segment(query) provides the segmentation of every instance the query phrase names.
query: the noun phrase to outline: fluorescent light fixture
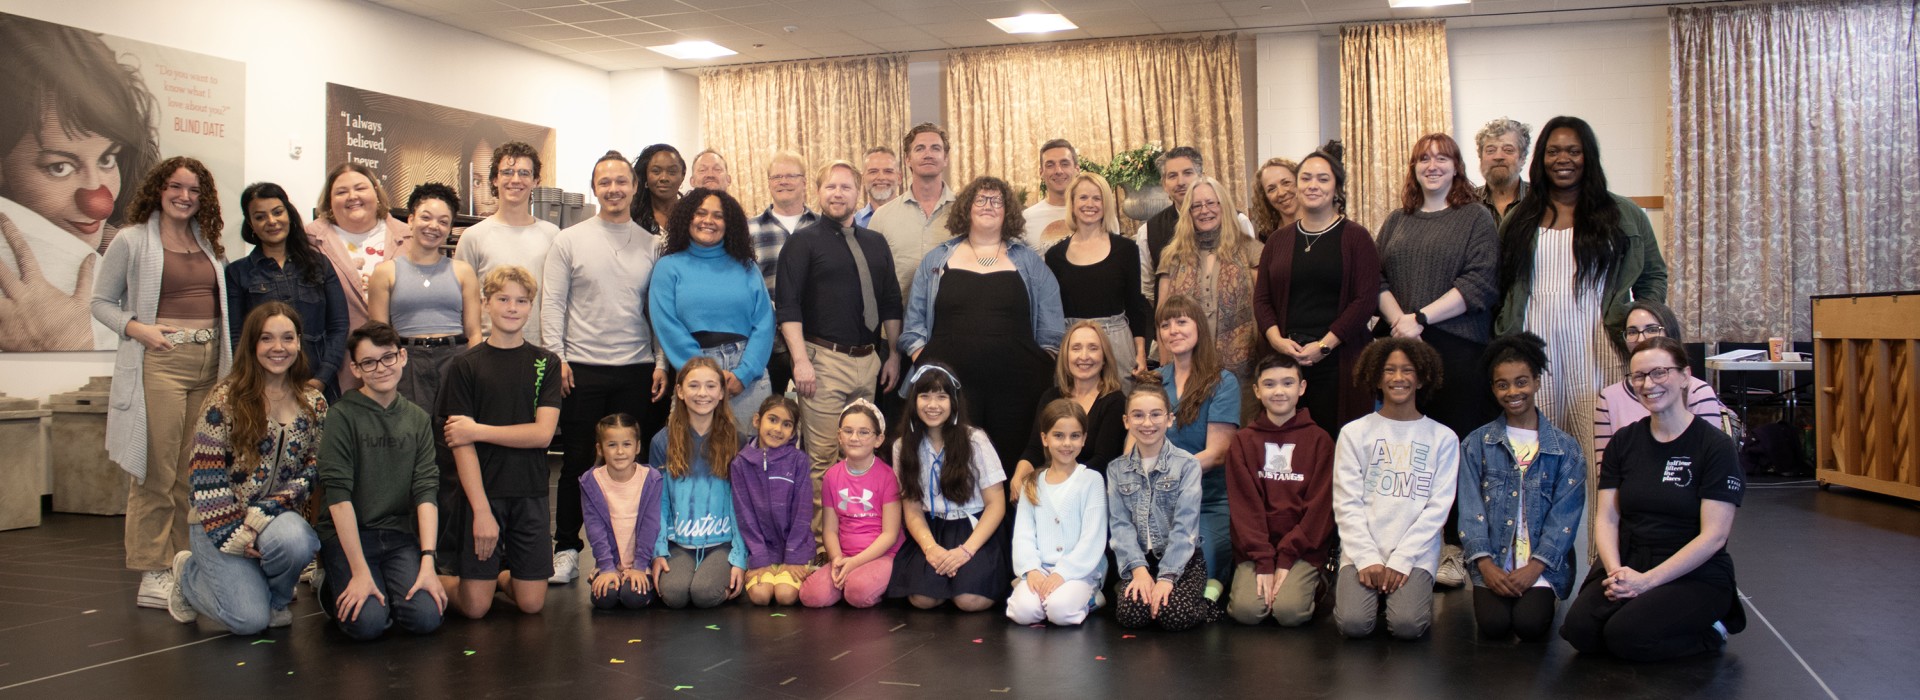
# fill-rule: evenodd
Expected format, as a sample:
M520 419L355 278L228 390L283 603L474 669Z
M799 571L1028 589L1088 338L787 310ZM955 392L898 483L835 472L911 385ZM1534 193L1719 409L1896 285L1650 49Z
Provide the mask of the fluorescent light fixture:
M646 47L650 50L678 59L687 60L710 59L733 55L737 52L709 41L684 41L675 44Z
M1045 33L1077 29L1076 25L1060 14L1044 14L1030 13L1013 17L997 18L988 21L1009 34L1036 33Z
M1450 5L1469 4L1472 0L1389 0L1390 7L1398 9L1405 8L1433 7Z

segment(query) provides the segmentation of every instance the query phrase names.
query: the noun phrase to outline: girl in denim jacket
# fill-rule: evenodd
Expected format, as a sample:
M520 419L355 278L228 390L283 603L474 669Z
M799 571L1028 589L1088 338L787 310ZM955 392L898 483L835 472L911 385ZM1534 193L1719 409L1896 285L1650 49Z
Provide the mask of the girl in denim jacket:
M1165 432L1171 420L1170 405L1161 386L1144 380L1130 392L1125 421L1135 446L1109 464L1107 489L1110 544L1121 573L1113 594L1118 623L1129 629L1155 625L1167 631L1185 630L1213 619L1216 611L1203 595L1207 577L1204 560L1200 553L1201 466L1192 454L1168 442Z
M1550 633L1557 598L1566 598L1572 589L1574 537L1584 511L1586 470L1583 450L1572 436L1549 423L1535 405L1535 393L1548 364L1544 340L1527 332L1494 339L1482 359L1503 414L1462 440L1458 498L1460 538L1472 580L1475 617L1482 640L1505 641L1516 636L1526 642L1544 641Z

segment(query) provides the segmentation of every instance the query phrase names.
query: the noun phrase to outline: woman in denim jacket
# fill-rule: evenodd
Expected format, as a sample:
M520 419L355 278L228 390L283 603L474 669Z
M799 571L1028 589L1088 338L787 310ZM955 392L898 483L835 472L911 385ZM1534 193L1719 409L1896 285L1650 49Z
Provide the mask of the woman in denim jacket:
M346 353L345 338L350 330L347 301L331 263L308 237L300 216L284 189L275 183L250 184L240 196L243 215L241 237L255 248L245 257L228 265L225 270L230 343L237 342L243 321L252 309L273 300L287 303L299 314L303 331L301 346L308 354L313 370L309 386L322 390L329 402L340 396L337 379Z
M1053 381L1052 372L1063 334L1064 319L1057 281L1040 256L1022 240L1024 221L1010 185L996 177L978 177L958 194L949 210L947 229L952 237L925 255L914 276L898 348L917 363L940 361L953 369L966 394L970 422L986 432L1004 469L1012 470L1031 438L1039 396Z
M1109 464L1107 476L1110 545L1121 575L1115 584L1116 618L1124 628L1155 626L1168 631L1186 630L1216 617L1213 607L1203 596L1207 578L1204 559L1200 554L1200 465L1192 455L1167 441L1165 432L1172 416L1163 388L1148 380L1135 387L1129 396L1125 421L1134 442L1133 448Z
M1536 407L1533 398L1548 363L1543 339L1525 332L1494 339L1483 358L1503 414L1462 440L1457 503L1462 546L1474 586L1474 610L1481 640L1505 641L1515 636L1526 642L1544 641L1550 633L1557 598L1566 598L1572 590L1574 536L1584 512L1586 470L1583 450L1572 436L1552 425Z

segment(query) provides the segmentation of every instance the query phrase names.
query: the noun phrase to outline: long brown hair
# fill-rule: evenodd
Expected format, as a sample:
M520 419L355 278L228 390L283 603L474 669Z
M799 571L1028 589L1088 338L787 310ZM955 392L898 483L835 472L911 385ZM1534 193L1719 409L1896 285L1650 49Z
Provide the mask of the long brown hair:
M667 426L667 463L664 467L671 478L684 478L690 473L693 460L692 447L697 438L690 420L690 410L680 396L676 386ZM723 397L716 405L707 437L706 457L714 477L723 480L729 479L729 466L739 448L737 429L727 400ZM679 368L678 383L684 384L695 370L710 370L717 376L724 376L715 359L697 355Z
M1264 239L1285 223L1284 214L1273 207L1264 194L1264 173L1271 168L1279 168L1288 171L1296 180L1295 186L1297 191L1297 173L1299 165L1295 160L1279 157L1275 157L1267 160L1256 170L1248 213L1254 225L1256 234ZM1299 207L1296 193L1296 212Z
M1465 174L1463 156L1457 142L1445 133L1435 132L1421 137L1411 149L1402 194L1402 212L1409 214L1417 212L1425 205L1425 195L1417 174L1419 158L1430 150L1453 161L1455 169L1446 200L1447 208L1456 208L1478 203L1479 197Z
M1221 373L1221 367L1209 322L1204 309L1198 301L1187 295L1174 295L1162 301L1156 316L1156 327L1173 319L1184 317L1191 319L1196 324L1196 341L1191 356L1191 367L1188 383L1180 393L1179 406L1175 413L1175 426L1188 425L1199 419L1203 406L1211 395Z
M268 375L257 359L257 344L264 331L265 324L273 317L285 317L292 323L296 338L302 337L302 319L292 307L281 301L268 301L254 308L246 318L240 336L234 340L237 351L245 351L245 359L236 358L231 372L223 382L228 404L229 445L237 467L255 467L262 458L259 446L266 434L266 400L265 391ZM286 388L294 393L302 413L310 421L319 419L313 404L305 400L307 382L313 378L304 342L283 378Z
M1066 350L1075 332L1083 328L1092 330L1098 339L1102 356L1102 369L1099 379L1098 394L1103 396L1121 390L1122 386L1116 366L1115 356L1110 339L1100 325L1092 320L1081 320L1068 328L1062 339L1054 374L1056 386L1063 397L1071 397L1074 392L1075 380L1071 373L1068 356Z
M194 219L199 228L199 234L217 258L224 257L224 246L221 239L224 223L214 179L209 170L197 159L184 156L175 156L162 161L148 172L141 182L136 195L127 211L128 223L145 224L160 207L163 193L172 174L183 168L194 174L199 181L200 193L200 204Z
M1063 419L1073 419L1080 427L1081 433L1085 434L1088 420L1085 411L1075 402L1068 398L1061 398L1048 403L1043 409L1037 422L1037 433L1044 435ZM1052 448L1048 448L1043 464L1037 465L1034 472L1024 484L1023 493L1033 505L1039 505L1037 484L1052 465Z

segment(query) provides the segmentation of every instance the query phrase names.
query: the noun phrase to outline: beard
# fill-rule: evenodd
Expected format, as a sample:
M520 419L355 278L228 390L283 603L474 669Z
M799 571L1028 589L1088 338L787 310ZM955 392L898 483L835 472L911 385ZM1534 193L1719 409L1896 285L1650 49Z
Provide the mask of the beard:
M1483 171L1483 175L1488 184L1508 184L1517 180L1517 171L1513 168L1502 165L1495 165L1487 168Z
M868 191L868 197L874 201L889 201L894 198L896 189L893 185L886 187L871 187Z

